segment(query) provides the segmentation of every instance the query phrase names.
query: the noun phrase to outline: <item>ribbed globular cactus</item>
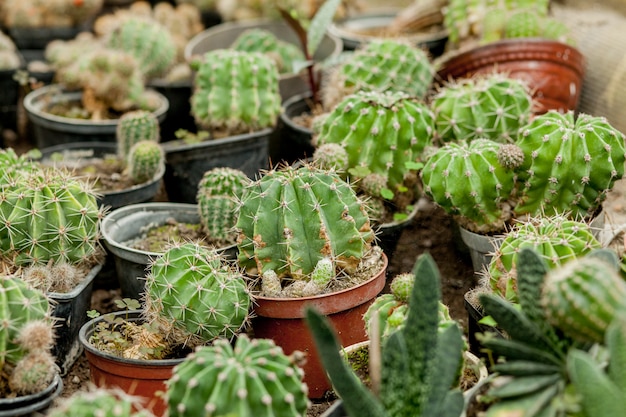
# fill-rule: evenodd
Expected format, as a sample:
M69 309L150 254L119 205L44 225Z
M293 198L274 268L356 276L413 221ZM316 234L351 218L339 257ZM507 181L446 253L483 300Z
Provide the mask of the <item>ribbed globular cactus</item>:
M150 140L144 140L134 144L130 149L127 161L127 168L130 176L134 183L139 184L152 180L157 174L165 169L165 154L160 144Z
M617 265L617 257L613 263L604 258L588 255L569 262L562 266L549 271L545 279L541 294L541 300L548 322L563 331L565 335L582 342L603 342L607 328L618 315L626 312L626 283L619 275Z
M0 189L9 186L13 186L25 176L29 172L36 171L39 167L38 163L31 160L30 154L26 154L18 155L13 148L0 149Z
M145 410L141 410L140 402L137 397L131 396L119 389L109 388L93 388L88 391L80 391L63 400L53 408L48 411L47 415L51 417L65 417L69 416L78 417L91 417L95 416L106 417L149 417L153 414Z
M90 185L60 170L41 170L28 174L14 186L4 188L0 193L0 249L4 257L16 265L43 264L64 261L75 263L92 259L98 246L100 221L102 213L97 203L96 193Z
M145 294L145 314L148 321L164 324L166 329L170 328L173 336L177 331L181 333L180 341L192 346L221 337L231 338L237 334L243 326L247 324L251 299L246 282L242 274L224 262L220 254L215 251L194 243L185 243L170 247L150 265L150 271L146 279Z
M76 27L87 22L97 14L102 8L105 0L81 0L79 3L74 0L27 1L15 0L4 0L0 6L0 15L4 20L4 26L14 28L45 28Z
M319 261L329 257L337 267L349 273L354 272L371 245L374 235L363 203L357 196L353 188L337 174L309 166L299 168L287 167L283 169L269 171L247 189L243 196L236 226L238 233L239 264L248 269L255 268L260 275L272 269L281 277L286 275L296 280L308 280Z
M213 238L227 241L233 239L234 229L237 219L237 213L238 203L245 189L251 181L243 171L227 167L217 167L205 172L198 185L198 192L196 198L201 222L207 234Z
M135 110L124 113L120 118L116 128L117 153L119 157L125 160L128 156L131 147L139 141L148 140L156 142L160 142L160 127L158 119L154 113L146 110Z
M259 52L267 54L276 61L280 73L292 73L294 62L305 60L304 53L296 45L279 39L271 32L267 30L259 28L247 30L237 37L231 46L232 49L250 52Z
M503 229L511 217L511 208L510 195L515 186L515 173L507 164L520 163L514 152L518 149L486 139L476 139L468 143L464 142L458 143L451 142L438 149L427 159L421 172L425 193L448 213L457 216L462 225L476 232L490 232Z
M543 259L550 270L583 256L593 250L601 247L601 243L594 237L591 227L584 222L572 220L562 214L557 216L543 217L516 224L513 229L506 233L501 244L496 250L488 268L489 285L494 292L514 303L518 301L516 267L521 249L526 248L531 248Z
M132 55L137 61L143 76L148 80L164 76L177 59L177 47L172 36L168 30L154 19L143 16L130 16L125 19L109 34L106 43L107 47L125 52Z
M226 49L221 49L206 53L202 59L194 64L196 68L195 87L191 99L191 110L198 126L210 130L216 137L221 130L224 135L246 133L274 126L281 111L281 100L278 84L279 73L275 63L270 57L258 52L245 52Z
M168 413L169 417L216 416L263 417L297 417L305 415L308 406L307 387L303 380L304 371L297 365L296 352L289 356L270 339L251 339L243 335L237 338L234 347L226 340L217 340L210 346L199 347L174 369L173 375L167 382L167 393Z
M520 184L519 201L515 209L516 213L533 215L561 213L571 213L572 218L587 218L596 212L616 181L624 176L625 152L624 134L611 126L605 118L581 114L576 117L572 111L563 114L553 110L536 117L521 129L516 143L522 150L525 156L524 161L517 169Z
M433 98L431 107L435 115L435 124L438 139L443 142L458 141L469 141L479 138L486 138L499 142L506 143L514 142L517 136L518 129L528 122L532 113L532 97L528 88L523 81L509 78L503 74L495 73L488 76L477 76L472 78L453 81L448 81L437 93Z
M434 67L425 51L411 44L395 39L382 39L366 43L365 47L358 50L337 67L332 73L328 82L324 87L324 104L326 108L331 109L345 97L358 91L401 91L414 98L423 99L431 87L434 76Z
M343 99L324 120L314 140L317 147L332 143L340 144L348 154L348 165L343 169L359 168L369 174L377 174L382 176L386 182L385 187L396 193L403 185L410 170L406 164L422 161L424 149L432 145L434 133L434 116L426 104L401 92L389 92L360 91ZM363 178L357 172L350 172L351 176Z

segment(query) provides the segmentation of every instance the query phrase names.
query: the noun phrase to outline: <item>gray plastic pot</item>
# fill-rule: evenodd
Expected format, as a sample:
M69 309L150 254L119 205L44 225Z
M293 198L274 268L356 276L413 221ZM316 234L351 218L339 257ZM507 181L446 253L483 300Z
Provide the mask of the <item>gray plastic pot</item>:
M104 217L101 226L101 232L106 247L113 257L116 271L123 296L139 300L144 291L146 270L151 261L162 253L139 250L130 247L128 242L139 237L149 228L165 224L172 219L180 222L196 224L200 222L197 205L191 204L163 202L152 202L154 203L132 204L112 211ZM233 245L217 249L228 258L236 257L237 247Z

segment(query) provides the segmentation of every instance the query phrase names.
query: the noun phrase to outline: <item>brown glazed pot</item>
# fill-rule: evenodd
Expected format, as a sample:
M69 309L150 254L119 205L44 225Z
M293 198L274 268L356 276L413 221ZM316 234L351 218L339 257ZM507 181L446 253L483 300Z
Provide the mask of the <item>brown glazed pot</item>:
M579 50L570 45L556 41L536 38L525 38L523 39L507 39L471 49L449 58L441 63L437 75L441 83L450 79L465 78L478 74L489 74L495 71L509 74L513 78L520 79L527 82L535 100L535 114L541 114L551 109L555 109L564 112L568 110L576 110L579 102L585 69L584 57Z
M388 260L384 254L384 264L379 273L369 280L359 285L337 292L310 297L296 298L281 298L255 297L254 317L251 324L256 338L270 338L288 354L296 350L304 352L306 356L306 362L303 367L304 373L304 380L309 390L309 398L320 398L332 387L317 355L314 342L304 318L304 308L309 304L328 317L336 331L343 347L367 340L363 315L375 298L383 290L386 280Z

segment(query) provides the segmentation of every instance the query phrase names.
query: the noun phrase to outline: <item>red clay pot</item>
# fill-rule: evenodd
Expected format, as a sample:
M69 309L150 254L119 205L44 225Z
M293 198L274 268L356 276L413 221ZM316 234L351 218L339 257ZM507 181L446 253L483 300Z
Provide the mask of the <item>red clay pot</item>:
M531 89L536 103L535 114L541 114L551 109L555 109L564 112L568 110L576 110L579 102L585 69L584 57L579 50L570 45L556 41L536 38L526 38L522 39L507 39L471 49L449 58L441 63L437 74L441 84L450 79L465 78L478 74L489 74L495 71L507 73L513 78L520 79L527 82Z
M310 304L328 317L334 327L343 346L347 346L366 340L365 324L362 317L371 303L384 287L386 280L386 273L388 262L387 258L384 254L384 266L377 275L369 280L357 286L334 293L302 298L281 298L255 297L254 317L252 321L252 327L256 338L271 338L288 354L296 350L306 353L306 362L303 368L305 373L304 382L308 385L309 393L309 398L320 398L332 387L317 355L314 342L304 319L304 307Z
M126 359L102 352L94 347L89 341L94 329L98 322L103 320L103 315L84 324L79 333L79 339L83 345L85 354L89 364L90 372L90 380L98 387L118 387L127 393L139 397L142 401L142 406L158 417L166 415L167 405L161 395L166 391L165 383L172 375L173 368L185 359L146 360ZM128 321L138 321L141 313L138 311L110 313L120 317L129 317Z

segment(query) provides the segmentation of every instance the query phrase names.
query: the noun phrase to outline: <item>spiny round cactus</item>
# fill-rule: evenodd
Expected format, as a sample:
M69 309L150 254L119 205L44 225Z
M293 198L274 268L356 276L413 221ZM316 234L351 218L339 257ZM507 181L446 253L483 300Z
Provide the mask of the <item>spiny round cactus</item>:
M528 9L523 9L511 13L507 19L504 28L504 37L509 38L536 37L540 36L543 31L543 23L542 19L534 10Z
M38 164L30 159L29 154L17 155L13 148L5 148L0 150L0 189L9 186L15 186L17 182L22 181L23 177L29 172L36 171L38 168Z
M341 144L335 143L325 143L316 147L312 156L314 165L324 169L330 169L338 171L346 171L349 166L349 158L346 150Z
M408 163L421 161L422 153L426 147L432 145L434 130L434 116L426 104L410 97L406 93L389 91L383 93L372 91L361 91L343 99L324 120L319 132L313 139L317 147L330 143L341 144L348 154L348 169L357 168L366 171L364 176L352 171L351 175L361 179L368 174L379 174L385 177L387 181L386 187L395 192L404 185L405 176L409 173Z
M519 201L515 209L516 214L529 214L533 216L542 214L571 213L572 218L587 218L596 212L617 180L624 176L625 152L624 134L611 126L605 118L581 114L576 118L571 110L565 114L552 110L537 117L521 128L516 144L523 150L525 156L524 163L516 169L521 186L519 193Z
M94 256L98 246L100 221L102 213L97 204L97 196L91 185L60 170L42 170L28 174L15 187L7 187L0 191L0 250L5 257L16 265L46 264L50 261L76 263L89 260Z
M206 53L203 58L196 66L195 88L191 98L191 111L198 125L213 132L223 130L226 135L250 132L274 126L281 111L281 100L278 81L279 74L275 62L266 55L256 52L245 52L228 49L221 49Z
M293 62L302 61L305 59L303 52L294 44L280 40L271 32L264 29L256 28L247 30L240 34L235 40L230 48L241 51L254 52L259 52L267 54L276 61L280 73L293 73Z
M435 123L437 135L442 142L461 141L471 141L478 138L485 138L504 143L515 141L519 128L528 122L532 113L532 97L526 84L520 80L509 78L502 74L495 73L488 76L477 76L473 78L451 81L444 85L433 98L431 107L435 115Z
M604 335L608 326L616 315L624 313L626 304L626 283L620 276L616 267L605 260L588 255L568 263L549 272L546 277L542 288L541 301L547 320L554 326L562 330L565 335L582 342L604 342Z
M512 230L505 234L501 245L497 248L488 268L489 283L494 293L498 294L512 302L517 302L517 278L516 268L518 255L522 248L533 248L539 256L545 260L548 268L552 269L576 259L601 246L600 242L595 238L589 225L583 222L572 220L562 214L557 216L543 217L516 224Z
M116 134L117 150L118 156L124 160L128 158L130 148L139 141L148 140L156 142L160 142L160 127L158 119L154 113L146 110L135 110L124 113L119 119L116 129Z
M177 47L172 36L168 30L154 19L141 16L129 16L121 22L108 36L106 43L107 47L125 52L134 56L144 77L149 80L163 76L175 62L177 54Z
M65 417L69 416L76 417L149 417L153 415L145 410L141 410L141 405L138 397L131 396L119 389L115 388L92 388L88 391L80 391L65 399L47 413L48 417Z
M174 368L173 375L167 382L167 395L169 417L222 416L255 417L296 417L305 415L308 406L307 387L303 380L304 371L296 364L294 355L287 356L271 339L251 339L243 335L237 338L234 349L227 340L216 340L212 346L202 346Z
M11 38L6 35L0 30L0 70L9 70L19 68L22 63L16 47Z
M237 218L238 203L244 191L245 187L249 185L251 181L243 171L227 167L218 167L205 172L198 186L198 192L196 198L201 222L209 236L221 240L227 241L233 239L233 233Z
M331 109L345 97L359 91L396 91L403 92L414 98L421 99L425 97L431 86L434 76L434 67L425 51L413 45L397 39L381 39L374 41L368 42L364 48L358 50L344 62L337 67L324 89L324 104L326 108Z
M515 175L513 170L504 166L500 162L499 154L503 151L503 145L487 139L475 139L469 143L465 142L457 143L451 142L438 149L427 159L421 172L425 193L449 214L457 216L459 221L470 230L477 232L489 232L502 230L511 217L509 197L515 186Z
M135 143L130 149L127 162L128 173L135 184L140 184L154 179L156 174L164 171L165 167L165 155L163 150L159 143L149 140L146 140Z
M248 322L251 299L243 275L224 262L219 253L195 243L185 243L178 245L173 245L154 261L150 266L150 272L147 276L145 290L146 314L148 321L156 321L164 323L175 331L183 332L182 341L192 346L221 337L233 337Z
M335 173L310 166L304 166L298 169L291 167L269 171L247 188L243 195L236 227L238 231L239 264L248 269L255 268L260 275L269 270L274 270L280 277L287 275L297 280L308 280L320 259L331 258L336 265L349 273L355 271L360 261L369 248L374 237L364 205L351 186Z

